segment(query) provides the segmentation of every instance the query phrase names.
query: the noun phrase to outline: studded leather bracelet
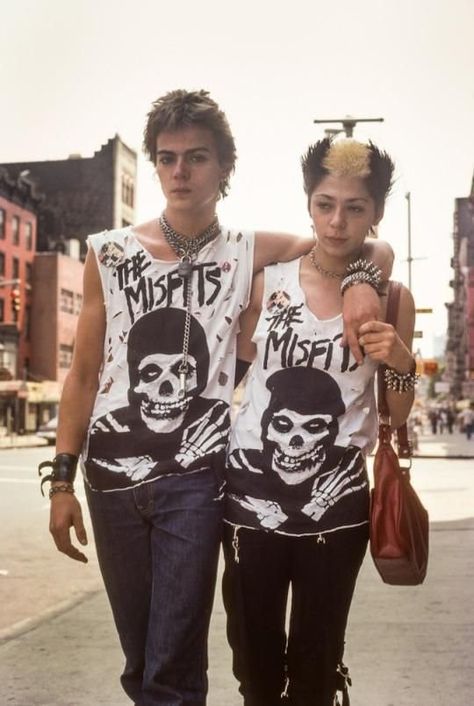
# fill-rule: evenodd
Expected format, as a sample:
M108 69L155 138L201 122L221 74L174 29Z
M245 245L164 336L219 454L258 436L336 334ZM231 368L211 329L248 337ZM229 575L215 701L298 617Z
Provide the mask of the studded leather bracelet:
M40 485L40 489L43 496L44 496L43 486L45 482L50 481L52 482L61 481L72 486L75 480L78 457L72 454L66 453L61 453L56 455L52 461L44 461L38 465L38 472L39 476L42 476L42 469L49 467L52 468L52 472L48 475L42 478Z

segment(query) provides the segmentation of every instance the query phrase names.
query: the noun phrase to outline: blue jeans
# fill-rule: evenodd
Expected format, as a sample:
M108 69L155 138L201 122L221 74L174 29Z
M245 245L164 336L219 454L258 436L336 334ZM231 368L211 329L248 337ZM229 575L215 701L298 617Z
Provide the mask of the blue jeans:
M123 688L136 706L205 706L207 690L207 639L215 586L219 548L221 536L222 504L219 492L219 482L213 470L208 469L194 473L164 477L128 490L105 493L86 489L100 567L126 661L121 680Z

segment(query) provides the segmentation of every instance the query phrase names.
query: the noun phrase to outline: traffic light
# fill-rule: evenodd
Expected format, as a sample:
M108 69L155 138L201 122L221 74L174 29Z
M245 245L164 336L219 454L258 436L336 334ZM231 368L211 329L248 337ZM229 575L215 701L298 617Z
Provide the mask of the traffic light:
M423 373L428 376L433 376L437 374L438 370L438 362L435 360L424 360L423 363Z
M11 290L11 304L13 312L19 312L21 307L21 294L19 288L15 288Z

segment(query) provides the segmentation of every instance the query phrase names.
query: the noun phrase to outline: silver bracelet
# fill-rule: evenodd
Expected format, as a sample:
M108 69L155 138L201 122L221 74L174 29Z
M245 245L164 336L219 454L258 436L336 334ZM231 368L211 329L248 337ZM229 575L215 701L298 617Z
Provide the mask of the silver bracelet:
M387 389L400 393L411 391L413 391L420 376L413 371L406 373L400 373L390 367L386 367L384 371L384 379Z
M378 292L380 287L381 281L382 271L372 262L362 258L359 259L349 264L346 270L347 274L341 284L341 294L344 294L347 289L355 284L364 283L368 284Z

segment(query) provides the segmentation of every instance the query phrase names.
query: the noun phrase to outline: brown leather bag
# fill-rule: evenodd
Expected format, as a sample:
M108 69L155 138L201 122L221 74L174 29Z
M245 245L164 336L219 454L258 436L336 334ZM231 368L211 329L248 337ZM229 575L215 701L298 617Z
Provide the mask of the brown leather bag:
M374 486L371 495L370 538L370 550L376 567L383 581L393 585L414 585L421 584L426 576L429 545L429 519L426 511L410 482L411 450L408 440L406 423L397 430L398 444L398 456L391 444L392 433L387 422L389 413L385 395L386 387L383 378L384 365L379 367L378 375L379 442L374 461ZM400 283L390 282L389 287L386 321L395 325L397 317L400 289ZM408 459L409 463L408 467L401 467L399 459Z

